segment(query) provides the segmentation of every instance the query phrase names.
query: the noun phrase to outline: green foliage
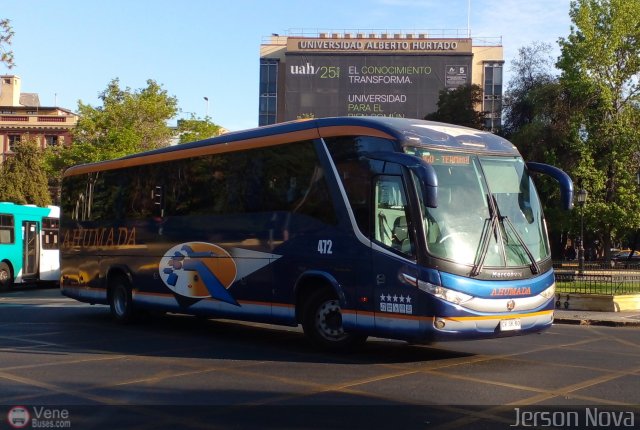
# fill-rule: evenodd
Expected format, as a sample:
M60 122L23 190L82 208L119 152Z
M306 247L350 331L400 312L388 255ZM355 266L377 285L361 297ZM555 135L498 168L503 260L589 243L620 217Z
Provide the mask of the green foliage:
M504 108L504 115L503 132L506 137L510 138L520 132L522 128L530 124L537 124L544 127L550 124L549 114L555 107L548 104L553 95L547 98L547 92L558 82L551 72L552 61L550 56L551 45L539 42L535 42L529 46L521 47L518 52L518 56L513 61L511 68L513 73L503 100Z
M221 133L221 127L213 123L210 117L206 117L203 119L199 119L192 115L190 119L178 120L178 127L179 143L181 144L205 139L217 136Z
M0 201L9 201L20 204L34 204L40 206L45 206L52 203L49 195L47 179L43 164L43 155L35 138L27 137L15 144L13 149L14 155L5 160L1 167L1 171L2 181L0 181Z
M452 90L443 90L439 92L438 108L436 112L426 115L424 119L429 120L438 121L465 126L478 129L483 129L484 119L485 113L477 111L474 107L482 103L483 97L482 87L474 84L469 85L464 85Z
M570 35L559 41L562 53L556 64L562 74L557 78L551 73L550 46L538 43L522 49L514 63L514 75L504 99L505 111L504 133L528 159L541 161L556 165L568 172L574 181L576 190L583 188L589 192L586 205L570 214L556 209L553 203L557 193L550 181L538 180L543 199L552 241L560 235L578 236L583 214L586 246L598 240L605 250L640 227L640 191L635 174L640 171L640 29L637 18L640 14L640 0L578 0L571 2L570 14L573 24Z
M117 78L108 83L107 89L99 95L103 103L103 107L95 107L79 102L78 111L80 118L74 134L74 143L92 145L100 153L89 158L109 159L164 146L168 144L173 135L172 130L167 126L166 122L177 114L177 98L169 96L154 80L148 80L146 88L134 91L129 88L121 89Z
M581 158L580 153L581 142L578 136L578 128L573 118L578 102L565 89L552 72L551 45L535 42L532 45L520 48L518 57L513 61L512 68L513 74L504 98L504 115L503 132L505 137L514 143L527 160L544 162L561 167L573 177L573 170ZM565 233L570 231L576 236L580 224L575 222L576 211L572 214L560 208L560 191L557 183L541 175L535 178L544 209L552 245L552 255L556 258L560 258L566 240Z
M583 108L574 112L574 123L579 124L582 143L577 164L572 173L578 184L588 190L590 202L585 207L585 223L589 223L590 230L598 233L608 249L611 241L617 241L631 229L640 228L640 190L636 181L636 174L640 169L640 28L637 21L640 14L640 0L578 0L571 3L570 15L574 25L568 38L560 40L562 54L557 64L562 72L560 81L568 93L581 98Z
M0 19L0 64L5 64L8 69L12 69L15 65L14 60L14 55L13 51L9 48L12 43L12 37L14 36L15 32L14 32L9 19Z
M102 106L95 107L79 102L78 107L79 121L73 135L73 145L69 147L48 149L46 157L47 169L54 185L59 183L62 172L68 167L78 164L112 159L147 150L158 148L168 145L175 132L167 125L167 121L174 117L178 111L176 98L168 95L154 80L148 80L145 88L133 91L129 88L121 89L119 79L113 79L100 95Z

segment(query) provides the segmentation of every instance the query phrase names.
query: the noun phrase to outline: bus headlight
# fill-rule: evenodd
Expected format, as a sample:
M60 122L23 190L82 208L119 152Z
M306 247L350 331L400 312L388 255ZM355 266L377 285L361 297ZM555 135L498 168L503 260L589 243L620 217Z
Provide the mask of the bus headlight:
M467 294L440 286L434 285L430 283L418 280L418 288L434 296L444 300L448 302L453 303L458 305L468 301L472 299L473 297Z
M553 284L542 292L540 294L542 297L546 299L550 299L554 297L555 293L555 281Z

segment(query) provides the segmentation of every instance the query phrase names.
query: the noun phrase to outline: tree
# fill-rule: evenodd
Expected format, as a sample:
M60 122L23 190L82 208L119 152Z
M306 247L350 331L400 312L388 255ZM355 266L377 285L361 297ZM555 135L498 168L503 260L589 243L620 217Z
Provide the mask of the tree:
M15 34L11 26L9 19L0 19L0 63L4 63L11 70L15 65L14 60L14 55L13 51L9 48L12 43L12 38Z
M166 146L173 136L173 132L167 125L167 121L175 116L177 112L177 99L168 95L154 80L148 80L145 88L133 92L130 88L120 89L119 79L113 79L99 96L104 106L96 107L84 104L80 101L78 107L79 121L74 133L74 142L93 145L100 153L89 158L108 159Z
M42 150L40 149L36 138L27 136L22 141L15 144L13 149L14 155L5 160L1 167L0 196L0 201L9 201L20 204L34 204L40 206L45 206L51 204L51 199L48 190L48 182L43 163L44 162Z
M220 135L222 128L218 125L214 124L208 116L203 119L197 119L193 113L190 119L183 119L178 121L178 127L179 143L181 144L206 139Z
M619 238L631 229L640 228L640 198L636 175L640 169L640 27L637 20L640 14L640 0L579 0L571 2L570 15L573 23L569 37L559 41L562 51L557 66L562 72L560 81L573 96L580 96L588 108L576 113L582 144L579 162L572 172L579 186L588 190L590 201L585 207L585 221L591 228L601 232L606 252L610 247L611 241Z
M429 120L438 121L465 126L478 129L483 129L484 119L485 113L477 111L474 107L482 104L483 96L482 88L474 84L466 84L452 90L445 89L439 92L438 107L437 111L430 114L426 115L424 119Z
M545 43L535 42L529 46L521 47L518 52L518 56L513 61L511 69L512 77L508 84L508 88L505 94L503 102L504 118L502 133L509 139L524 127L535 122L540 118L540 98L534 93L539 89L556 84L558 80L551 71L553 64L550 56L551 45Z
M175 132L166 123L177 114L177 98L168 95L154 80L148 80L145 88L133 92L130 88L121 89L119 79L113 79L100 95L102 106L94 107L79 101L78 106L79 120L73 134L73 143L71 147L49 149L47 153L47 168L54 184L58 184L65 168L77 164L107 160L168 145Z
M504 119L502 132L505 137L514 143L525 159L543 162L558 166L569 172L573 169L580 158L580 145L573 119L574 111L578 109L579 100L575 100L565 89L553 72L553 61L550 55L551 45L534 41L531 45L520 48L517 56L513 61L511 69L512 74L504 99ZM535 178L545 210L554 259L561 257L569 234L576 236L579 222L575 222L576 215L561 209L559 202L559 190L556 183L540 176Z

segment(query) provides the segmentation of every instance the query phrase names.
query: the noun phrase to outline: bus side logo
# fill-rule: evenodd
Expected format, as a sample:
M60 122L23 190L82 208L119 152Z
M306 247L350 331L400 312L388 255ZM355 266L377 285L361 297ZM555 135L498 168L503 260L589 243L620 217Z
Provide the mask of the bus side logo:
M240 306L227 290L236 279L237 271L236 263L229 253L217 245L201 242L190 242L177 245L167 251L159 264L159 274L165 285L177 294L186 297L200 299L211 297L218 300L238 306Z

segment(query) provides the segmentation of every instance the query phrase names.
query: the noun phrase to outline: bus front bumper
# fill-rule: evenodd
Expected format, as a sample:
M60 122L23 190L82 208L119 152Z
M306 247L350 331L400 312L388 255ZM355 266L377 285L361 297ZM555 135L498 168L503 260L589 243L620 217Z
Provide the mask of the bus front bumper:
M433 329L432 334L434 340L451 340L513 336L526 333L545 330L551 326L554 318L553 314L553 310L544 310L530 313L481 316L439 317L433 318Z

